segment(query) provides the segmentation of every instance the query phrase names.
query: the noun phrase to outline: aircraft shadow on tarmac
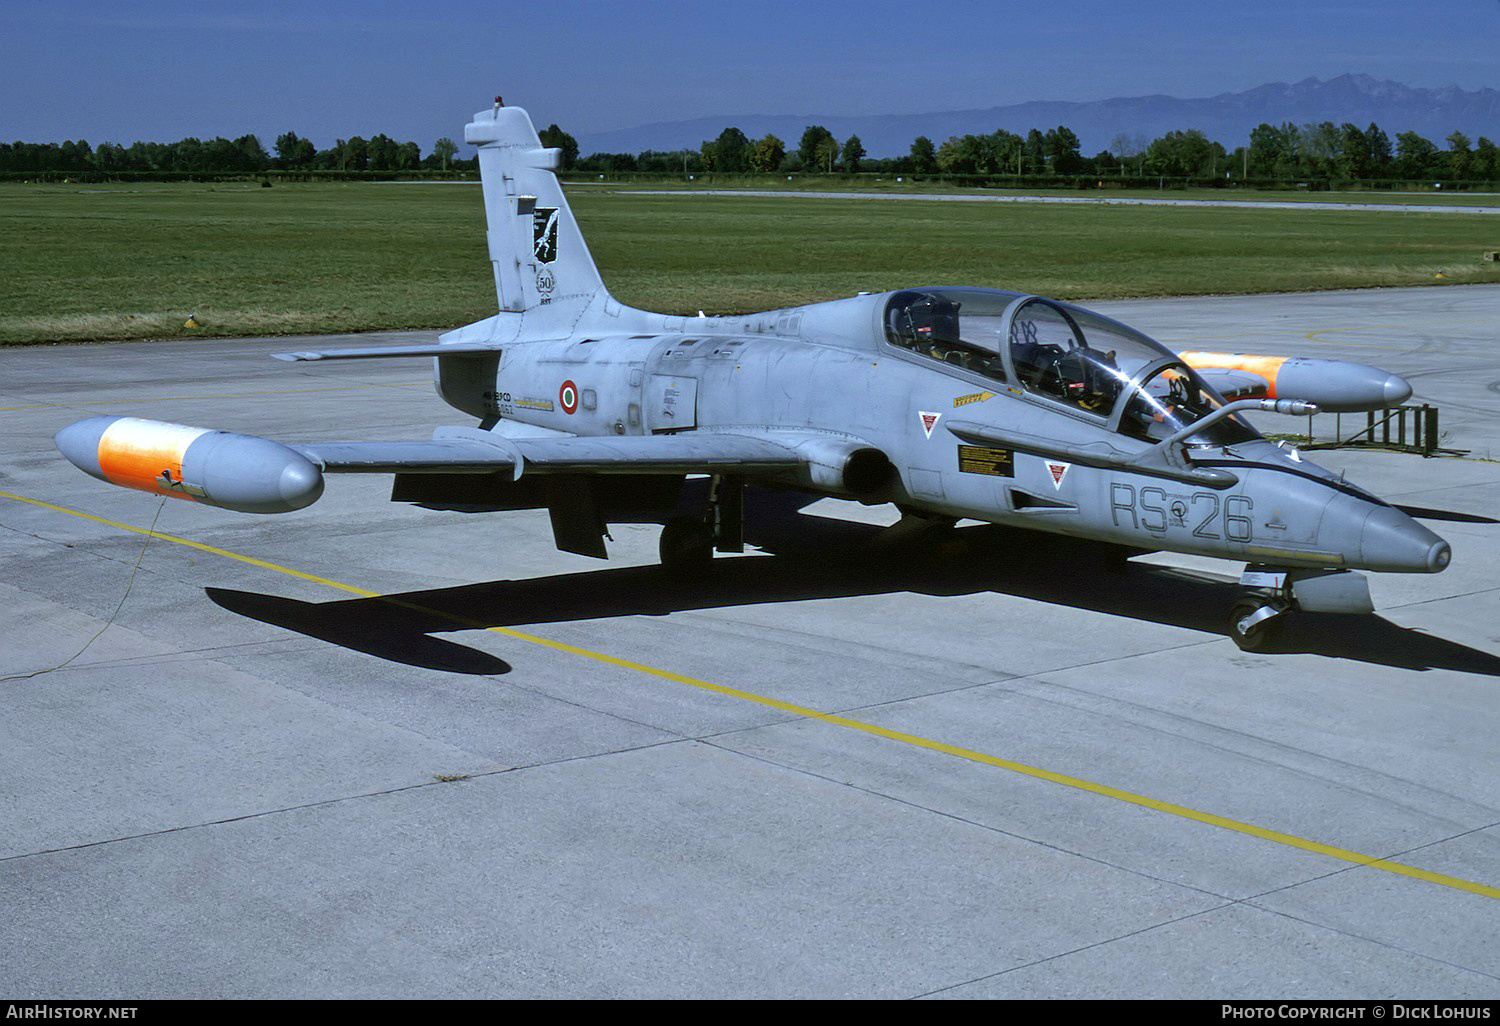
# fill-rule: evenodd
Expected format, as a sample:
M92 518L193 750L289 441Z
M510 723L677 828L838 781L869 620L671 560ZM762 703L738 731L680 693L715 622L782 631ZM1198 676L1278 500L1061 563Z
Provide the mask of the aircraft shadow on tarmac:
M902 536L890 528L798 515L806 499L763 492L747 503L746 542L770 555L716 559L704 574L685 578L657 566L612 568L524 580L510 580L315 604L259 593L207 588L209 599L231 612L394 662L458 673L503 674L511 667L496 656L431 636L436 633L775 603L898 593L950 596L988 592L1224 635L1231 603L1240 595L1237 579L1141 563L1122 563L1111 546L985 524ZM1500 677L1500 657L1369 616L1299 614L1289 617L1270 654L1305 653L1415 670L1440 668Z
M1414 518L1440 521L1485 524L1500 524L1500 520L1483 515L1403 505L1397 505L1395 508Z

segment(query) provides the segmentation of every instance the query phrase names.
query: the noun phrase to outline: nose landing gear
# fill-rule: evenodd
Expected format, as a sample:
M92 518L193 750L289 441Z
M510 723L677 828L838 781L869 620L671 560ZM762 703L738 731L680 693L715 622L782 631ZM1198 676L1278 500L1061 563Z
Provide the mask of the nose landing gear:
M1229 636L1242 651L1261 652L1271 646L1279 635L1284 622L1281 618L1292 607L1270 598L1246 597L1236 601L1231 608L1229 623Z
M1348 614L1366 614L1374 611L1366 579L1361 575L1347 570L1279 568L1252 564L1247 567L1240 581L1249 591L1234 603L1230 611L1228 635L1243 651L1262 652L1273 645L1285 624L1285 614L1294 611Z

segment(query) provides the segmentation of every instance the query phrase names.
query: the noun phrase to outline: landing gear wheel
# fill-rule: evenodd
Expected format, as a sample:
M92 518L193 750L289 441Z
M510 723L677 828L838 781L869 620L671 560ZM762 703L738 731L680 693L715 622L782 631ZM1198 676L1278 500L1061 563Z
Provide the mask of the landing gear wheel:
M688 574L701 572L709 566L713 557L714 545L711 529L702 520L694 517L677 517L664 525L659 542L660 560L665 569L675 573Z
M1272 645L1280 633L1284 613L1280 612L1243 627L1246 620L1267 606L1266 602L1257 598L1245 598L1235 602L1231 608L1228 634L1241 650L1249 652L1262 652Z

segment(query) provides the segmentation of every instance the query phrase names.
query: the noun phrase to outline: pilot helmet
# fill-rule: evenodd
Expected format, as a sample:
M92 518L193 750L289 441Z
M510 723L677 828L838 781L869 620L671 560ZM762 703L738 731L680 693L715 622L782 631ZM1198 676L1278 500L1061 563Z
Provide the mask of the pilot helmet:
M959 341L959 303L937 294L923 293L907 307L907 317L914 340L920 342Z

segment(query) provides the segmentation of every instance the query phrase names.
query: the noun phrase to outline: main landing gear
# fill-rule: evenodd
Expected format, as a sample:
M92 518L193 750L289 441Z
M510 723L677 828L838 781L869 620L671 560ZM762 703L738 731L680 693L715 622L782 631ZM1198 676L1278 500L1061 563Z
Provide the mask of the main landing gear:
M708 501L704 512L697 516L686 515L673 518L664 525L659 542L659 552L662 566L672 573L691 575L705 571L711 563L714 552L743 553L744 478L731 475L715 475L711 480Z
M1344 570L1283 568L1251 564L1246 569L1240 581L1249 590L1231 606L1228 634L1242 651L1259 652L1272 648L1285 625L1285 614L1296 611L1350 614L1366 614L1374 611L1366 580L1362 575Z

